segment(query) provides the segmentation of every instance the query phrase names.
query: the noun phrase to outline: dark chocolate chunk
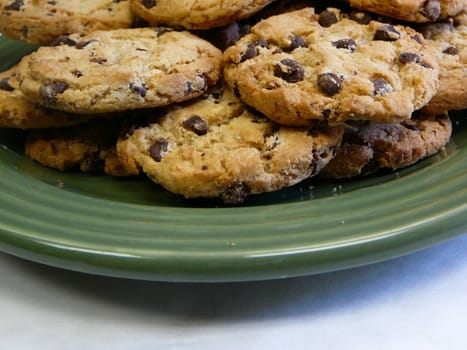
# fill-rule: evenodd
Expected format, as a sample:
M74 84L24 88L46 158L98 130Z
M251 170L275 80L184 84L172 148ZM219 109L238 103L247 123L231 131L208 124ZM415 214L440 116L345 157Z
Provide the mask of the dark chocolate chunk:
M412 36L411 35L411 39L412 39L418 43L421 44L423 44L423 40L421 36L417 34L416 34Z
M8 5L6 5L4 6L4 10L9 11L19 11L22 6L24 5L24 1L22 0L15 0L15 1Z
M65 45L70 46L75 46L77 43L68 36L67 35L64 35L60 36L50 45L55 46Z
M308 47L308 45L305 40L302 36L294 36L291 40L290 45L286 48L283 49L286 51L292 51L298 48L303 47Z
M349 18L360 24L366 25L367 24L372 20L372 18L368 13L359 11L353 11L349 13Z
M336 14L335 13L328 10L324 10L326 11L321 12L318 19L318 23L322 26L325 27L329 27L333 24L337 23L339 20Z
M393 25L386 25L382 26L377 29L376 30L374 36L374 40L391 41L395 41L399 39L401 35L400 34Z
M399 62L404 64L407 63L414 62L419 64L423 67L432 69L433 67L429 64L422 60L422 59L418 54L412 53L402 53L399 57Z
M237 183L230 186L222 193L220 195L221 200L226 204L238 204L243 203L245 199L248 195L250 193L250 189L249 188L246 184L242 183Z
M455 47L453 46L451 46L447 48L442 51L444 53L450 55L455 55L459 54L459 50Z
M9 78L4 78L0 80L0 90L11 91L15 90L14 89L9 83Z
M150 9L156 6L157 5L157 1L155 0L141 0L141 3L145 8Z
M154 144L150 147L149 152L151 157L157 162L161 162L168 150L168 145L169 145L168 141L164 138L159 138L161 139L156 140Z
M318 83L318 88L324 93L328 95L333 95L338 92L341 88L341 81L340 77L333 73L324 73L319 75L318 74L317 85Z
M383 78L378 78L373 81L374 90L374 94L377 95L384 95L393 91L393 89L389 82Z
M355 51L357 47L357 43L352 39L348 38L344 39L342 39L332 42L332 45L339 49L347 49L353 52Z
M242 56L241 57L241 62L245 61L254 57L258 55L258 51L257 47L267 47L267 42L264 40L259 40L248 44L246 50Z
M304 80L304 70L300 63L291 59L287 58L282 60L277 64L275 66L274 71L274 75L290 83L295 83Z
M436 21L440 17L441 11L441 6L438 0L427 0L424 4L421 12L423 16L427 17L428 19L432 21Z
M39 92L46 106L52 106L56 104L56 101L57 95L64 93L68 87L67 83L61 82L51 82L49 83L41 84Z
M404 64L407 63L413 62L417 63L420 62L420 57L418 54L414 53L407 52L399 55L399 62Z
M138 94L142 97L145 97L147 92L147 89L144 83L143 83L140 85L138 85L134 83L130 83L130 89L134 92Z
M203 135L207 133L208 131L208 125L206 121L204 119L197 115L193 115L193 116L183 121L182 126L186 129L191 131L198 135Z

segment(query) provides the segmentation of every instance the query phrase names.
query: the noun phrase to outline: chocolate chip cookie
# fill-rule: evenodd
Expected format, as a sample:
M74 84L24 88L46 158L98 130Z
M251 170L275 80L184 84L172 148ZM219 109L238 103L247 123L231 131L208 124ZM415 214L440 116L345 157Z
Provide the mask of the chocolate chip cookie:
M310 7L302 10L287 13L265 19L252 27L251 32L224 52L225 67L224 72L225 79L239 94L242 100L278 123L285 125L305 125L325 122L332 125L344 123L351 124L359 123L363 120L378 123L399 122L410 119L413 112L427 104L436 91L438 83L438 64L435 57L425 47L422 35L408 27L373 21L366 22L363 18L347 15L334 8L325 10L317 15Z
M439 85L436 93L430 101L423 109L426 113L439 114L451 110L458 110L467 109L467 14L464 13L453 18L435 23L427 24L417 28L424 34L428 46L433 47L440 66L439 81Z
M412 22L432 22L459 14L463 10L467 10L467 2L464 0L387 0L383 1L377 0L345 0L353 7L362 10L376 13L381 15L400 20Z
M65 1L57 0L0 0L0 32L11 38L37 44L49 44L60 36L75 33L89 33L96 30L106 30L120 28L127 28L132 25L133 19L129 0L69 0Z
M105 31L97 31L85 36L75 34L60 38L53 47L43 47L23 58L19 65L18 76L21 90L32 101L50 108L76 113L100 113L161 106L190 99L200 95L219 78L222 59L222 53L211 44L186 31L180 32L165 28L134 28Z
M177 28L181 27L189 29L207 29L227 25L241 19L248 17L257 12L267 5L276 0L245 0L241 1L231 0L197 0L193 1L177 0L130 0L132 9L135 14L153 25L163 25Z
M375 172L380 169L389 169L394 170L409 166L422 159L432 155L443 149L450 139L452 131L451 121L447 115L436 116L421 114L406 122L393 124L373 124L362 127L346 129L342 143L337 152L335 157L320 173L320 177L339 179L367 175Z
M121 120L94 120L89 122L74 126L60 128L46 129L27 130L25 140L25 152L27 156L45 166L62 171L72 171L79 170L86 173L105 173L112 176L126 176L130 174L125 170L117 157L115 147L121 124Z
M95 117L94 115L86 114L74 114L52 110L47 108L30 102L24 95L19 88L19 83L16 77L17 65L8 70L0 73L0 127L9 128L18 128L22 129L35 128L43 128L60 127L82 123Z
M122 163L129 172L135 174L144 172L155 182L173 193L182 195L188 198L199 197L219 197L226 203L241 203L247 195L278 190L286 186L290 186L318 173L332 158L342 136L343 128L339 127L323 129L292 128L280 126L243 104L227 86L212 88L207 95L185 104L173 106L154 115L152 120L143 125L134 118L122 133L117 145L117 152Z

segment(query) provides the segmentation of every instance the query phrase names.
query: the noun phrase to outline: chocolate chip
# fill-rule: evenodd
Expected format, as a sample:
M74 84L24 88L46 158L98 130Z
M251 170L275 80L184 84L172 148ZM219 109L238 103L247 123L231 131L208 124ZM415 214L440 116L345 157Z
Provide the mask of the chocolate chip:
M283 49L286 51L292 51L300 47L308 47L308 45L305 40L302 36L294 36L291 40L290 45L286 48Z
M108 61L107 60L107 59L99 57L94 57L90 59L90 62L99 63L97 64L102 64Z
M242 56L241 57L240 62L242 62L252 58L258 55L258 51L257 47L267 47L267 42L264 40L258 40L256 41L248 44L246 50Z
M282 60L277 64L275 66L274 71L274 75L290 83L295 83L304 80L304 70L300 63L291 59L287 58Z
M246 184L242 183L231 184L224 192L223 191L220 195L221 200L226 204L236 204L243 203L245 199L248 195L250 193L250 189L249 188Z
M418 63L420 61L420 57L418 54L414 53L407 52L399 55L399 62L404 64L407 63L414 62Z
M401 35L400 34L393 25L387 25L385 26L379 27L375 32L374 36L374 40L390 41L394 41L399 39Z
M203 135L207 133L208 131L208 125L206 121L198 115L195 115L183 121L182 126L186 129L191 131L198 135Z
M356 42L352 39L348 38L344 39L343 39L332 42L332 45L339 49L347 49L353 52L356 50L357 46Z
M421 12L423 16L427 17L428 19L432 21L436 21L440 17L441 11L441 7L439 1L435 0L426 0L424 4Z
M56 101L57 95L64 93L68 87L67 83L61 82L49 82L51 83L46 83L41 85L39 91L40 95L42 98L46 106L52 106L56 104Z
M155 0L141 0L141 4L146 8L149 9L155 7L157 5L157 1Z
M130 89L134 92L138 94L142 97L145 97L147 92L147 89L145 84L143 83L140 85L138 85L134 83L130 83Z
M158 138L160 139L156 140L154 144L150 147L149 152L151 157L157 162L161 162L168 150L168 145L169 145L168 141L164 138Z
M374 95L382 95L382 96L393 91L393 89L389 82L387 81L383 78L378 78L373 81L374 91Z
M319 75L318 74L317 85L318 83L318 88L324 93L328 95L333 95L339 91L341 87L341 79L336 74L332 73L324 73Z
M412 36L411 35L411 39L412 39L418 43L421 44L423 44L423 40L421 36L417 34L416 34Z
M349 13L349 18L360 24L367 25L372 19L370 15L364 12L358 11L353 11Z
M67 35L64 35L60 36L50 45L55 46L65 45L70 46L75 46L77 43L68 36Z
M318 23L322 26L325 27L329 27L333 24L337 23L339 20L336 14L335 13L328 10L324 10L326 11L321 12L318 19Z
M442 51L444 53L450 55L456 55L460 52L459 51L456 47L452 46L451 46L447 48Z
M24 1L22 0L15 0L15 1L8 5L6 5L4 6L4 10L9 11L19 11L22 6L24 5Z
M4 78L0 80L0 90L11 91L15 90L14 89L9 83L9 78Z

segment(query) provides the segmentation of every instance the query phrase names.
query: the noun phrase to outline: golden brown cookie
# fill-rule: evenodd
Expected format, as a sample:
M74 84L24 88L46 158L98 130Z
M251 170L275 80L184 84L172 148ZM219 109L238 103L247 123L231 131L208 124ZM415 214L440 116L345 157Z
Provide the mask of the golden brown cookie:
M133 19L129 0L66 0L0 0L0 33L15 39L37 44L49 44L61 36L73 33L88 33L98 30L105 30L131 27Z
M23 129L34 128L43 128L60 127L82 123L96 117L94 115L86 114L73 114L49 109L31 102L26 98L19 88L19 83L16 77L17 65L8 70L0 73L0 127L9 128L19 128Z
M363 120L378 123L398 122L409 119L414 111L425 106L436 92L438 81L438 65L435 57L426 49L421 35L409 27L387 24L376 21L364 23L335 9L328 9L316 15L311 7L265 19L252 27L251 33L245 36L224 52L225 67L224 71L225 79L240 95L241 99L273 120L284 125L305 125L320 122L335 124L359 122Z
M375 13L399 20L411 22L432 22L459 14L463 10L467 9L467 0L387 0L383 1L379 0L345 0L353 7L362 10Z
M280 126L249 108L238 99L228 87L216 88L204 97L182 105L173 106L155 115L153 121L141 126L135 118L117 142L117 152L121 161L129 172L134 174L145 173L155 182L172 192L189 198L198 197L219 197L226 203L241 203L247 195L273 191L295 184L318 173L331 159L341 139L343 128L339 127L323 129L291 128Z
M188 32L180 32L165 28L136 28L107 31L97 31L85 36L75 34L61 39L57 46L40 48L35 52L23 58L19 65L18 74L21 89L28 99L51 108L76 113L99 113L161 106L190 99L200 95L219 78L222 58L221 52L211 44Z
M62 171L68 171L79 170L86 173L105 173L114 176L126 176L130 174L125 170L117 157L115 147L121 123L121 120L95 120L87 123L74 126L60 128L28 130L26 131L25 152L27 156L45 166Z
M426 113L435 114L441 114L450 110L458 110L467 109L467 14L464 13L451 19L417 27L425 36L427 45L433 48L440 67L439 81L439 85L436 93L427 105L423 109Z
M267 5L276 0L194 0L190 1L180 0L130 0L132 9L136 15L146 20L150 24L158 26L163 25L177 28L181 27L189 29L206 29L223 26L248 17L257 12Z

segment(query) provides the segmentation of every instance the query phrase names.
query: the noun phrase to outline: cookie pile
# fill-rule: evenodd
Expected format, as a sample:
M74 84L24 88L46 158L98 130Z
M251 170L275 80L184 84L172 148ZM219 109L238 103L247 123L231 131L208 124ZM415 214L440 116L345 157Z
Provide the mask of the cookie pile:
M381 169L399 169L438 152L448 143L453 131L448 111L466 109L467 53L467 0L407 0L391 1L353 0L332 2L280 0L210 0L189 2L176 0L89 0L63 1L0 0L0 31L3 35L41 46L7 71L0 73L0 127L24 129L26 155L44 165L63 171L79 169L87 173L103 172L112 176L144 175L171 192L188 198L205 197L219 198L225 203L242 203L248 195L278 190L314 176L337 179L365 176Z

